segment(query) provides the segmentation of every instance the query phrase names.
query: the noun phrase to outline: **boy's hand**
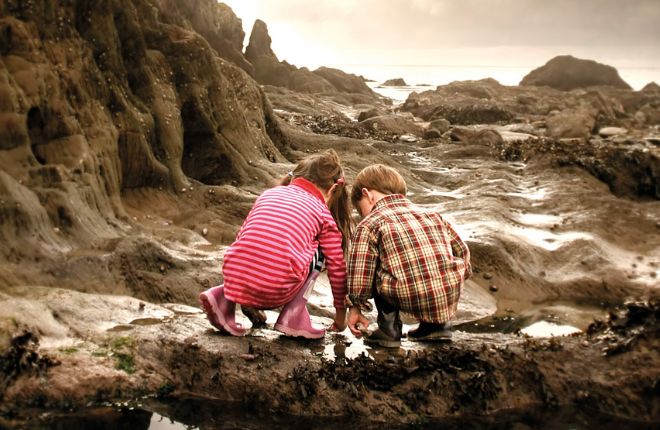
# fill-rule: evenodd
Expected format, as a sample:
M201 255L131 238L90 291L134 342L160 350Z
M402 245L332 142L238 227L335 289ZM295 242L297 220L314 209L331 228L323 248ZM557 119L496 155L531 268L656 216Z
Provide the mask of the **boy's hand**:
M355 337L360 337L364 334L362 333L367 331L369 325L369 321L361 312L359 307L355 306L350 308L348 319L348 327Z

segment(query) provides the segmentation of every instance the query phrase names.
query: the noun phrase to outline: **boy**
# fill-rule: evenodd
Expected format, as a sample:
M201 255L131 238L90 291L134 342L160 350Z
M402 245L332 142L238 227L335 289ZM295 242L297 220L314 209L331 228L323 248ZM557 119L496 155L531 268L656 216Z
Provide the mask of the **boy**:
M364 168L356 177L351 192L352 203L363 218L356 230L347 265L348 289L347 303L350 307L348 326L353 334L361 337L360 324L364 329L370 324L361 312L360 305L373 296L378 312L378 329L365 337L365 342L386 347L399 348L402 334L402 324L398 314L400 310L411 314L421 322L417 328L408 332L408 338L412 340L451 339L450 322L455 315L462 286L471 273L469 250L454 230L437 212L424 210L413 205L405 196L407 189L405 181L397 171L389 167L378 164Z

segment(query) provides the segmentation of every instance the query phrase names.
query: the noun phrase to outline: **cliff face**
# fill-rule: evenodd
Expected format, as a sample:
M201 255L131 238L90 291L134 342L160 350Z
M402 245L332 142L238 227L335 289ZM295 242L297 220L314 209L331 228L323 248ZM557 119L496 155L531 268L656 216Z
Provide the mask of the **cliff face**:
M243 44L245 37L241 21L227 5L211 0L182 1L178 0L157 0L163 21L177 25L184 25L189 29L199 33L221 57L236 64L252 76L254 75L254 67L245 58L243 54Z
M245 71L222 59L238 55L243 36L239 22L227 7L210 0L118 0L53 2L45 0L24 1L12 0L0 2L0 257L17 263L26 258L36 262L42 257L120 236L132 228L123 199L133 190L150 189L180 193L194 183L207 185L265 183L274 175L271 162L286 160L279 151L287 146L264 93ZM11 278L7 271L0 269L0 278Z

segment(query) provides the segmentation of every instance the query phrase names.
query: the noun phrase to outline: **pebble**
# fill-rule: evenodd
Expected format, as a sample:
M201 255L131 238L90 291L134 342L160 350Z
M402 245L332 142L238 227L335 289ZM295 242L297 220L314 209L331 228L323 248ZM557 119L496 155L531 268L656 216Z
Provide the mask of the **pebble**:
M495 285L490 285L489 288L492 292L496 292L498 291L498 287Z
M486 272L482 275L484 279L488 280L492 278L494 276L491 274L492 273Z
M161 272L165 272L165 266L161 264L160 266L160 270Z
M205 236L208 234L208 230L207 228L203 228L202 231L202 235Z
M588 391L581 390L577 392L577 396L578 400L585 400L589 399L590 395Z

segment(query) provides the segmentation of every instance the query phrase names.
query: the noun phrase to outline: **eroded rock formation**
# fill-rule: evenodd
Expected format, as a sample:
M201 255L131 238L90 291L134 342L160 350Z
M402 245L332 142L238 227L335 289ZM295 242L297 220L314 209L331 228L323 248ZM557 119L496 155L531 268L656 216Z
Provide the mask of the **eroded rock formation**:
M268 182L276 174L271 163L285 160L280 151L286 148L286 141L264 93L245 71L220 57L222 35L225 27L230 35L237 32L234 16L211 0L198 1L194 11L186 1L110 0L98 2L76 1L63 4L46 1L6 1L1 4L0 35L0 256L9 262L32 261L84 247L97 247L124 234L133 227L123 200L135 190L149 189L175 193L190 192L193 185L233 185ZM0 278L11 284L16 275L13 265L0 268ZM214 47L192 27L210 31L208 37L218 42ZM237 37L227 47L237 47Z
M271 42L266 23L256 19L250 36L250 40L245 52L245 56L255 67L255 79L261 84L278 86L305 93L346 93L367 96L367 99L373 101L379 97L366 85L363 78L355 75L349 74L337 69L322 67L312 72L305 67L299 68L284 61L279 60L271 48Z

